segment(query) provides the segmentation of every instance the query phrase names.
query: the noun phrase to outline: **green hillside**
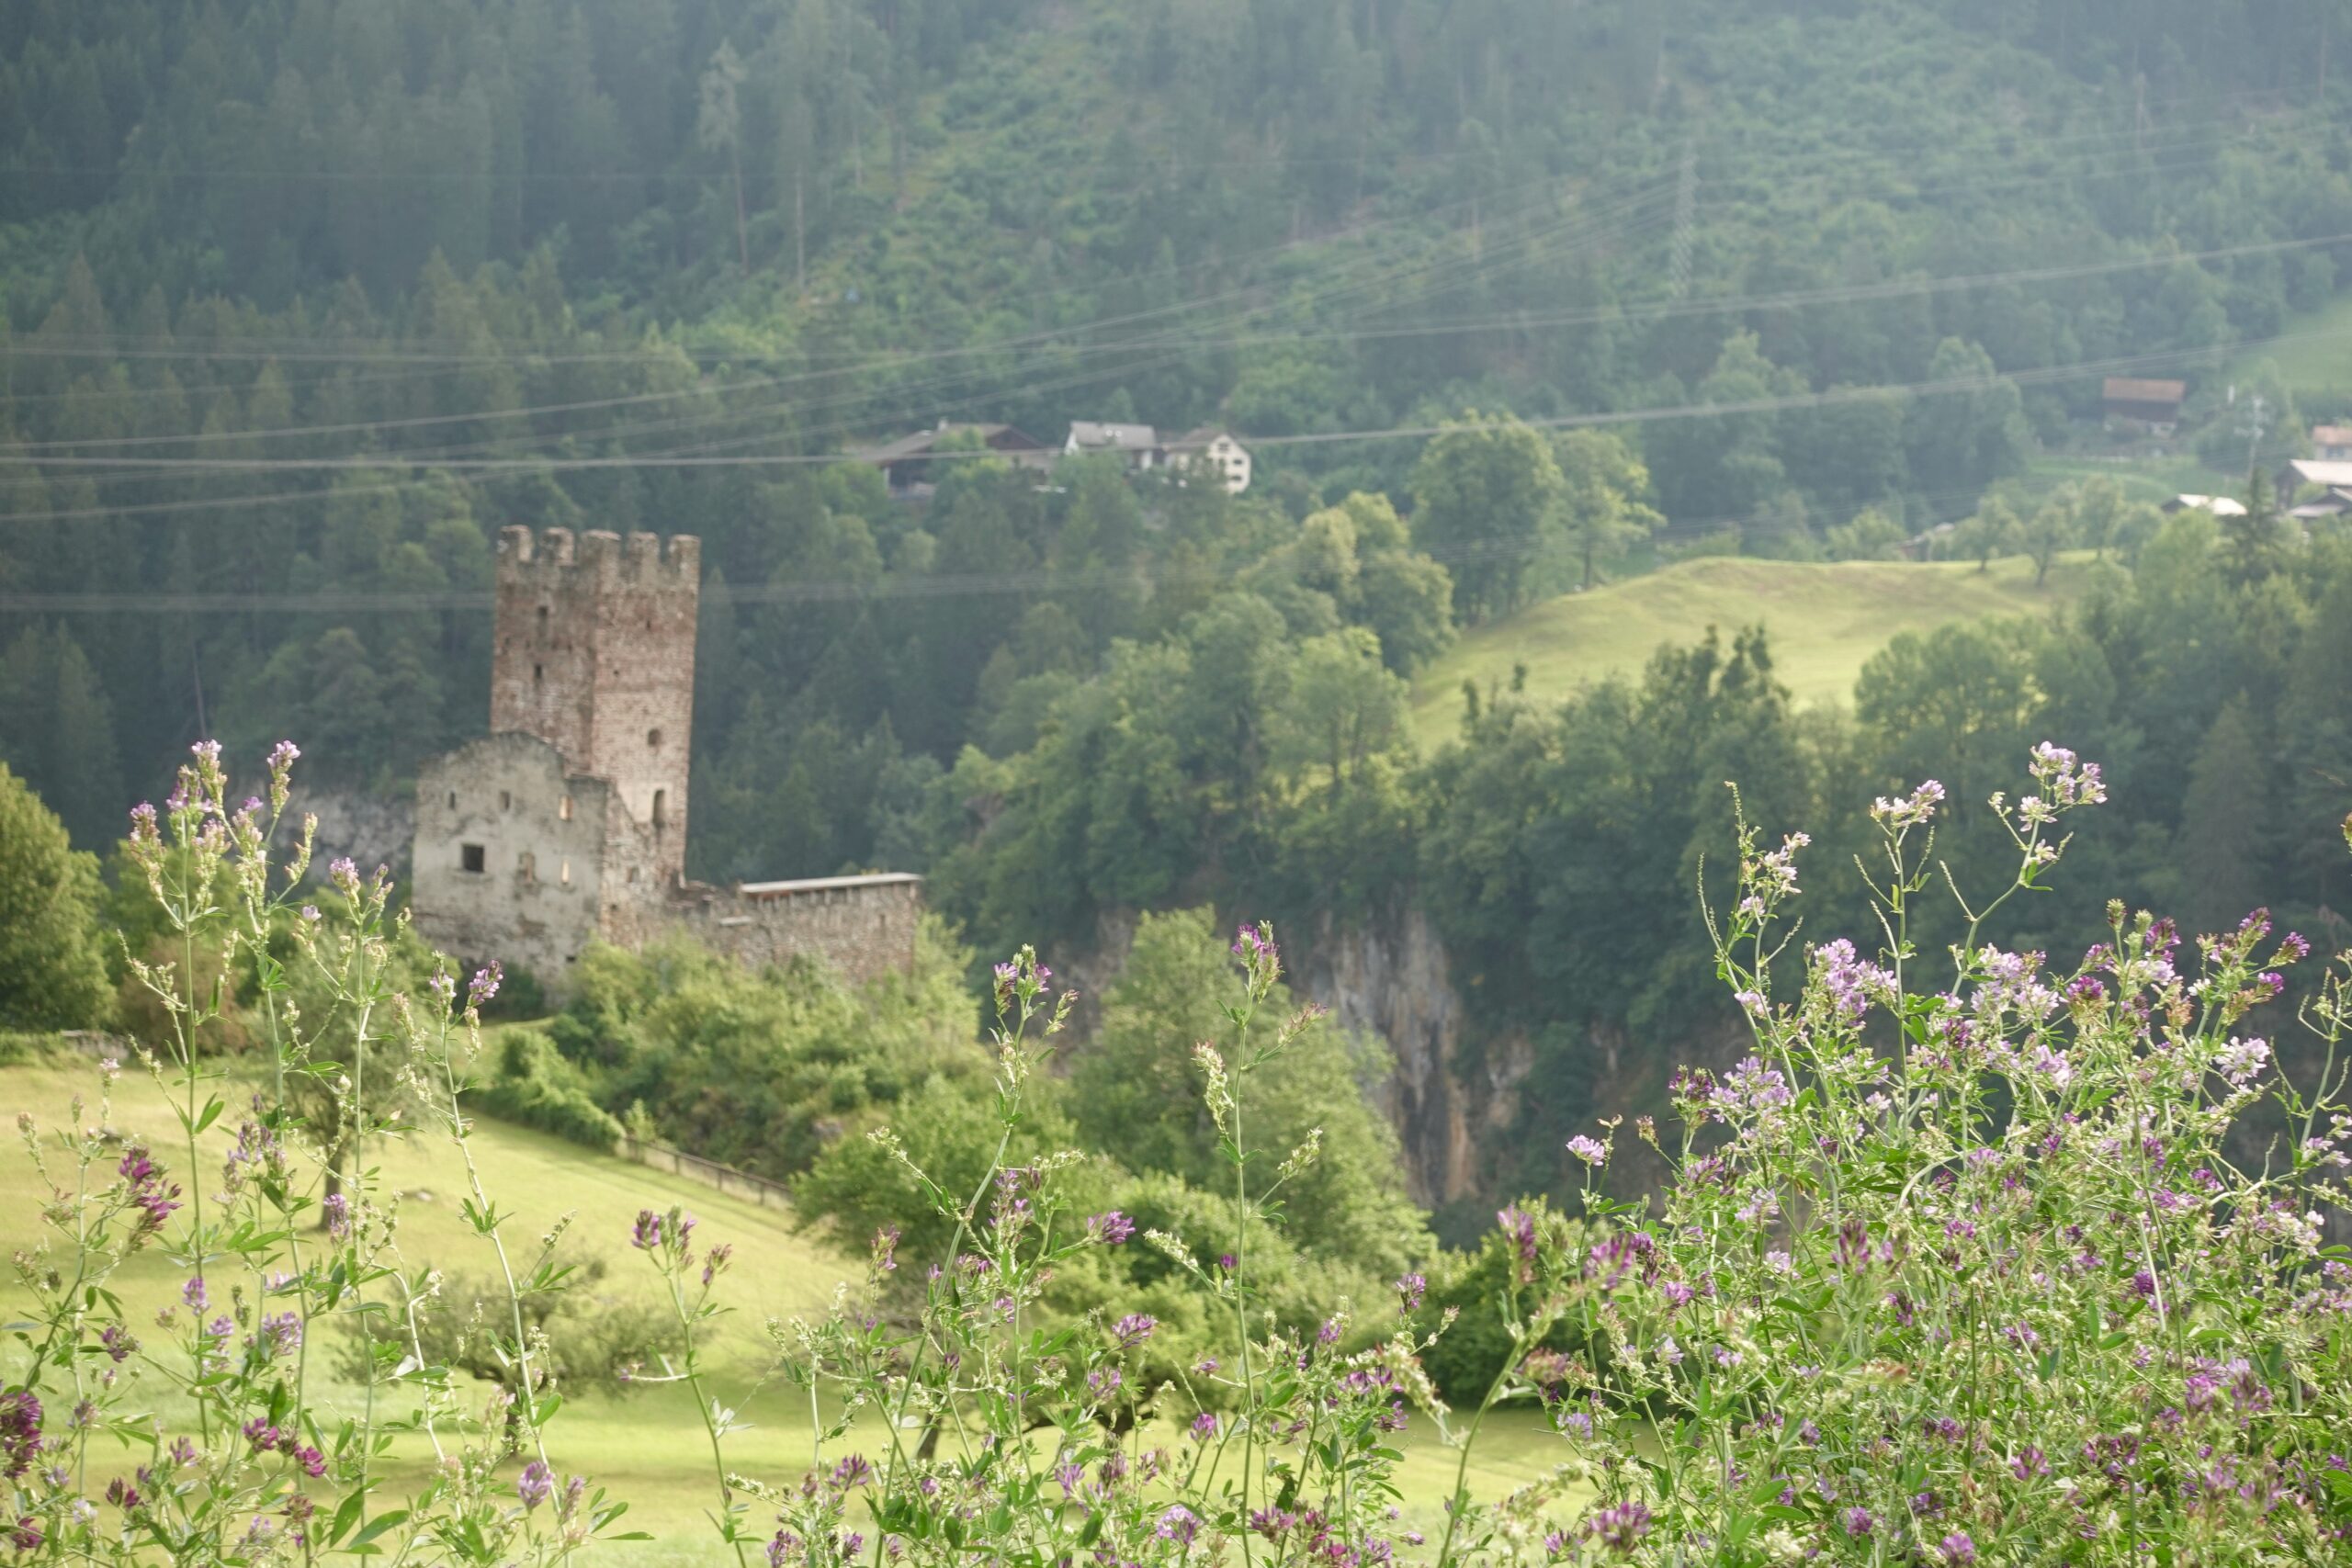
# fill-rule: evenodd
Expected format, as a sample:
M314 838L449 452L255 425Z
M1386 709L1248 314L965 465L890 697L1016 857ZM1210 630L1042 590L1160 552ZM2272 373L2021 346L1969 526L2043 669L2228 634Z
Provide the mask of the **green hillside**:
M719 1395L752 1424L728 1441L729 1464L752 1474L789 1481L808 1462L806 1396L782 1384L752 1389L766 1366L764 1321L822 1313L838 1281L857 1277L863 1266L813 1241L785 1213L750 1204L699 1183L508 1124L482 1122L472 1147L486 1190L513 1217L507 1233L526 1244L561 1215L572 1213L579 1256L604 1258L612 1268L605 1288L625 1291L648 1269L626 1240L639 1210L683 1205L700 1220L699 1236L735 1244L733 1313L722 1320L714 1360ZM591 1550L580 1561L625 1568L677 1568L721 1560L703 1520L712 1486L700 1418L681 1387L619 1393L575 1387L548 1436L558 1470L581 1472L632 1504L626 1528L648 1529L657 1540ZM400 1229L404 1265L480 1273L489 1256L458 1213L465 1178L455 1149L436 1139L370 1149L368 1160L401 1196ZM1471 1472L1479 1495L1492 1496L1538 1476L1566 1453L1533 1415L1508 1412L1489 1422ZM0 1067L0 1113L29 1112L48 1129L65 1120L77 1093L97 1118L96 1068L62 1061ZM14 1253L40 1241L44 1194L20 1149L0 1163L0 1248ZM144 1137L175 1171L176 1122L136 1067L125 1073L107 1123L124 1135ZM1439 1501L1452 1488L1453 1456L1417 1417L1401 1475L1414 1518L1441 1518ZM183 1275L156 1248L139 1254L115 1279L136 1321L174 1299ZM204 1135L202 1162L214 1171L230 1141L221 1125ZM168 1421L178 1397L157 1378L149 1384L153 1407ZM331 1385L321 1416L356 1398L356 1390ZM0 1285L0 1311L13 1317L17 1288Z
M1713 626L1725 632L1760 622L1769 628L1776 672L1801 705L1846 700L1863 662L1897 632L1993 616L2049 614L2081 591L2094 569L2086 555L2054 566L2045 585L2034 586L2032 563L2021 558L1997 561L1983 573L1972 563L1803 563L1735 558L1703 558L1586 593L1564 594L1471 631L1415 682L1412 720L1425 749L1450 737L1462 711L1462 683L1474 681L1482 690L1510 682L1515 665L1526 665L1528 692L1553 700L1608 676L1635 674L1658 645L1691 643Z

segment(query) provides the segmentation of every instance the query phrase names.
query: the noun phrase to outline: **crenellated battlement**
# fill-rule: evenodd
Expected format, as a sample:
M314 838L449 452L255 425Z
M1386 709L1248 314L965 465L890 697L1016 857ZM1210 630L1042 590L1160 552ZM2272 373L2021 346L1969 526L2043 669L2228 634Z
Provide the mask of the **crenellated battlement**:
M526 526L510 525L501 530L495 558L500 582L525 582L552 591L571 581L592 580L598 583L684 588L699 584L699 539L692 536L673 536L666 539L651 532L639 531L624 536L600 529L575 534L565 527L550 527L536 533Z

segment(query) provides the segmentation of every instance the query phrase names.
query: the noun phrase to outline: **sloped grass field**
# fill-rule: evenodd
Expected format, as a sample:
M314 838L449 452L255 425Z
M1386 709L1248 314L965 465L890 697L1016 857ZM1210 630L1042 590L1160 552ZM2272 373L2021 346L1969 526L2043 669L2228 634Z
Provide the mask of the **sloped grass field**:
M1516 665L1527 666L1526 691L1539 702L1556 702L1611 676L1635 676L1660 644L1693 644L1713 626L1726 642L1739 628L1761 623L1768 630L1775 671L1800 705L1848 701L1862 665L1895 634L1991 617L2050 615L2080 592L2095 570L2086 552L2053 563L2047 581L2037 588L2030 560L1997 559L1984 572L1973 562L1792 562L1726 557L1699 558L1587 592L1564 594L1464 633L1456 645L1415 681L1413 727L1425 750L1453 736L1464 710L1463 684L1473 681L1482 693L1510 683Z
M528 1257L543 1232L567 1213L575 1215L566 1256L604 1258L609 1268L599 1292L653 1299L651 1271L627 1240L639 1210L683 1206L698 1218L697 1239L735 1244L730 1305L710 1350L714 1392L751 1427L728 1439L729 1468L782 1483L795 1481L809 1461L809 1423L805 1393L761 1376L770 1364L764 1321L822 1314L840 1282L858 1278L863 1267L796 1229L789 1215L735 1200L696 1181L603 1155L537 1132L481 1120L472 1147L485 1189L507 1213L509 1247ZM733 1561L717 1543L706 1517L717 1494L701 1416L683 1386L573 1387L548 1436L558 1473L582 1472L631 1506L618 1530L647 1530L655 1540L595 1547L574 1561L619 1568L676 1568ZM494 1261L458 1213L466 1179L456 1149L444 1139L427 1136L370 1146L363 1162L401 1195L399 1235L402 1266L481 1275ZM1566 1451L1532 1412L1501 1411L1489 1417L1468 1475L1475 1495L1489 1499L1544 1475ZM98 1124L96 1065L61 1056L0 1067L0 1112L28 1112L46 1134L69 1122L74 1096L85 1098L84 1121ZM105 1123L126 1138L143 1138L183 1186L187 1157L176 1122L151 1079L127 1064ZM1418 1415L1403 1441L1404 1516L1424 1529L1442 1521L1441 1500L1452 1491L1456 1456ZM17 1254L40 1243L47 1195L20 1144L0 1157L0 1248ZM133 1258L114 1280L135 1325L175 1300L185 1273L153 1247ZM359 1388L335 1378L336 1346L313 1343L310 1376L326 1393L320 1418L358 1412ZM159 1375L149 1373L132 1407L154 1410L167 1424L188 1407ZM198 1141L203 1179L216 1181L236 1120L233 1110ZM403 1438L396 1447L390 1496L414 1483L423 1467L423 1441ZM24 1299L13 1275L0 1288L0 1315L17 1322ZM220 1086L233 1105L240 1086ZM12 1340L0 1356L21 1355Z

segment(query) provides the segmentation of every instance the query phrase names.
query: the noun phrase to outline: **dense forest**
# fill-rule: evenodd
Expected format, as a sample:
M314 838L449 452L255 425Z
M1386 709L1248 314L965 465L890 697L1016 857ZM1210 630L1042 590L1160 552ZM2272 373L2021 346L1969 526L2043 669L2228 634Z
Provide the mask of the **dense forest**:
M2120 806L2086 835L2069 897L2127 896L2215 922L2267 899L2325 937L2352 893L2319 846L2347 803L2352 555L2275 515L2163 523L2096 484L2042 502L2007 491L2035 457L2094 439L2104 375L2185 377L2197 449L2233 473L2294 452L2315 408L2233 376L2331 300L2352 246L2352 133L2335 114L2352 5L2041 0L1680 0L1666 3L821 0L24 0L0 16L0 753L96 852L199 735L247 759L288 733L345 789L388 795L487 719L489 540L506 523L693 532L705 539L692 871L713 878L911 868L978 948L1091 942L1106 911L1210 904L1299 920L1419 901L1441 927L1484 1037L1532 1039L1551 1092L1494 1155L1493 1186L1551 1186L1568 1124L1657 1089L1606 1042L1702 1038L1713 1021L1690 890L1728 843L1730 776L1762 822L1829 834L1870 796L1933 773L1963 801L2012 786L2027 744L2051 737L2108 762ZM1972 550L2092 548L2109 563L2089 600L2057 626L1953 631L1883 653L1841 716L1795 713L1771 674L1770 632L1736 629L1552 711L1504 691L1473 694L1456 743L1423 756L1403 724L1405 686L1464 624L1673 553L1861 554L1958 518ZM1034 473L952 455L918 506L844 454L938 421L1008 421L1051 443L1075 417L1226 425L1251 443L1259 480L1236 498L1087 461ZM2019 913L2007 941L2088 917L2064 899ZM1862 918L1825 848L1820 920ZM1984 873L1998 845L1960 827L1954 864Z

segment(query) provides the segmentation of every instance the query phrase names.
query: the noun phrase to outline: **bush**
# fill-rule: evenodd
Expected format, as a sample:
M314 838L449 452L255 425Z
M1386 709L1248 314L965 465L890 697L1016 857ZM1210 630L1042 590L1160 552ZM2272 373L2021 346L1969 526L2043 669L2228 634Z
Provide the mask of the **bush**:
M72 850L64 826L5 763L0 763L0 1025L28 1029L78 1029L102 1025L111 1011L104 943L96 918L103 894L95 856Z
M543 1036L530 1028L511 1026L492 1037L492 1074L480 1093L480 1103L492 1114L607 1153L616 1145L624 1133L620 1122L595 1102L584 1076Z
M684 1340L674 1314L666 1307L616 1287L604 1258L577 1262L556 1254L563 1288L526 1294L520 1304L526 1332L545 1345L535 1372L544 1374L545 1383L575 1393L586 1386L624 1392L636 1386L636 1372L680 1351ZM371 1348L356 1332L343 1337L337 1368L348 1381L365 1382L371 1360L417 1354L435 1364L455 1368L478 1380L514 1390L517 1363L501 1350L511 1332L510 1305L503 1282L489 1274L458 1271L443 1276L437 1292L417 1311L413 1339L387 1341Z

